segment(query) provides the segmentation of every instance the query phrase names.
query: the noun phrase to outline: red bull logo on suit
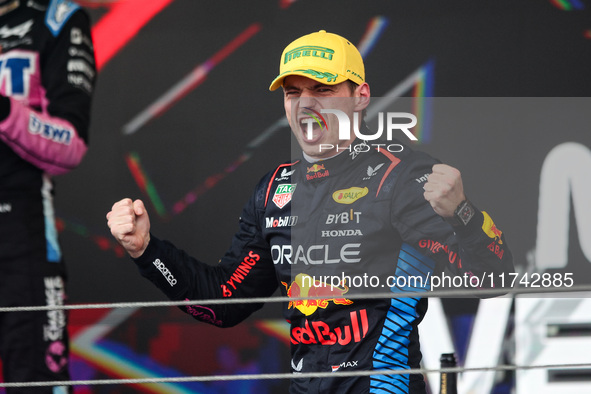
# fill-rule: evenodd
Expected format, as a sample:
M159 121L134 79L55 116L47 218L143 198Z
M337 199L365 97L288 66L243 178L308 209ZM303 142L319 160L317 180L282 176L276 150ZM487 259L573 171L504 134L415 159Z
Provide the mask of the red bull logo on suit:
M367 335L369 326L366 308L358 311L351 311L349 315L350 320L350 324L338 327L332 327L326 322L320 320L314 321L305 320L303 327L294 327L291 331L291 344L310 344L333 345L337 344L342 345L349 345L352 341L358 343Z
M282 282L287 291L287 296L291 298L308 297L327 297L307 300L300 300L290 301L288 305L288 309L295 308L307 316L311 316L319 308L326 309L331 301L336 305L349 305L354 302L342 296L350 290L347 286L335 286L316 280L309 275L300 273L296 277L294 281L289 286L286 282Z

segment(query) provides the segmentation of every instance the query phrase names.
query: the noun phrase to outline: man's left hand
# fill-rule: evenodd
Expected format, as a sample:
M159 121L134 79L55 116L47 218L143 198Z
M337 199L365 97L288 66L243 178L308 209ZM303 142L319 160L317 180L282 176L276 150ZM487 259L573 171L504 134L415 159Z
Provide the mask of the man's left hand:
M424 185L424 198L429 202L436 213L445 218L454 216L454 212L460 203L466 199L464 192L460 171L453 167L443 164L435 164L432 169L433 171L429 176L427 181Z

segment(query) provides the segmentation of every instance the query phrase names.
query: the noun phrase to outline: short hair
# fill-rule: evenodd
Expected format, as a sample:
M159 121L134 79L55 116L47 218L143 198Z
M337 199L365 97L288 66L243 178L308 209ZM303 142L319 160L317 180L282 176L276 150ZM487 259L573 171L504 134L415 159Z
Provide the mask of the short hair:
M349 79L346 82L350 89L350 90L352 94L359 85L360 87L360 85L353 81ZM367 108L363 110L361 114L362 120L364 123L367 112Z
M355 89L360 85L355 82L349 79L347 80L346 81L352 93L356 90Z

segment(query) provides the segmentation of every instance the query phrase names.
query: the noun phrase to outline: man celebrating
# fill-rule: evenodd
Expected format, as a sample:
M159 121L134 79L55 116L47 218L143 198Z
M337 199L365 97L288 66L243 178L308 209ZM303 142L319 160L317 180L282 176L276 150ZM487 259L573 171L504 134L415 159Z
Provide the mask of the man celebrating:
M347 299L347 295L384 288L396 292L428 290L430 277L445 271L458 275L478 275L513 271L512 258L504 238L488 214L477 209L466 199L459 171L400 144L396 153L374 147L356 136L369 134L360 115L368 105L370 96L361 55L349 41L337 35L321 31L298 38L286 47L281 57L280 74L271 84L270 91L283 87L286 117L302 151L302 157L291 163L281 165L262 178L242 213L239 228L228 251L216 266L206 265L151 234L148 214L141 200L124 199L114 204L107 217L111 232L135 261L142 275L151 280L172 300L268 297L279 287L284 296L314 298L290 301L284 305L284 316L291 326L292 368L295 373L335 371L335 378L293 378L290 387L291 393L353 392L426 393L423 376L407 374L339 377L338 371L371 370L399 370L419 367L421 357L417 327L427 309L427 299L419 297L399 297L368 299ZM252 304L224 304L213 307L191 305L185 310L199 320L224 327L239 323L263 305ZM355 279L366 278L376 278L370 284Z

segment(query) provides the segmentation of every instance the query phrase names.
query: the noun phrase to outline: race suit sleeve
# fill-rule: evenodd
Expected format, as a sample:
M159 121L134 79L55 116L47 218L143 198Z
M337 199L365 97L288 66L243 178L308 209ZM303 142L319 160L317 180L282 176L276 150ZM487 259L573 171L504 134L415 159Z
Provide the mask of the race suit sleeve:
M256 204L256 192L243 209L239 224L239 231L234 235L230 248L215 267L197 260L168 242L152 237L144 254L135 260L141 274L152 282L172 300L188 300L221 299L253 297L268 297L275 291L278 285L268 243L261 235ZM262 307L263 303L244 303L238 304L230 303L221 305L209 306L192 305L180 308L199 320L222 327L234 326Z
M435 160L420 152L414 152L416 160L410 160L410 164L403 170L392 203L392 221L397 228L404 242L424 256L437 262L434 276L445 272L449 274L465 276L472 281L468 288L498 288L502 282L500 276L514 271L512 255L508 247L504 234L496 226L488 213L478 210L466 226L452 226L436 213L424 197L423 183L418 181L426 174L431 173Z
M46 95L38 99L38 106L30 103L35 100L14 95L8 97L4 95L0 96L0 139L21 157L51 175L57 175L65 173L76 167L81 161L87 149L91 99L96 73L88 16L80 8L69 19L57 35L48 41L48 46L29 65L35 74L40 71L40 82ZM40 83L36 78L31 78L31 83Z

